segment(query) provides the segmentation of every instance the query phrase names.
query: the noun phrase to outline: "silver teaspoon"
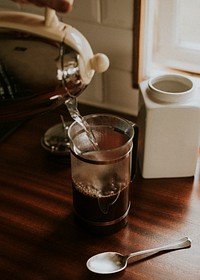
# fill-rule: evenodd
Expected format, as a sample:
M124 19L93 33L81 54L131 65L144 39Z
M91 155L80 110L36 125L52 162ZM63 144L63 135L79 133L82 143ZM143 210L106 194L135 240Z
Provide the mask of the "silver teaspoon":
M137 256L144 257L152 255L162 251L173 250L175 250L190 247L191 245L191 240L187 237L185 237L173 243L164 246L132 253L128 255L124 256L122 254L115 252L106 252L95 255L89 259L88 260L86 265L89 270L95 273L102 274L110 274L118 272L124 270L126 267L129 259Z

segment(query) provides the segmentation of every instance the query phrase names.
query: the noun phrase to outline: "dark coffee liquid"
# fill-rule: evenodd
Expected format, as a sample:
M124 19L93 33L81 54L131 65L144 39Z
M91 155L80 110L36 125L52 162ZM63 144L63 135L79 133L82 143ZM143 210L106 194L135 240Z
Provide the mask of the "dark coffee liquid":
M103 119L101 124L92 129L99 148L96 152L88 143L87 138L83 132L76 134L74 141L78 147L81 146L81 157L76 157L75 153L71 153L71 160L73 187L73 204L76 215L83 224L90 228L89 229L99 233L109 233L119 229L126 224L127 219L126 219L130 205L129 198L129 187L131 168L130 162L131 156L132 142L129 143L129 137L120 130L108 126L108 124L103 125Z
M78 217L83 223L96 232L105 233L117 230L126 224L126 217L128 213L129 205L129 186L127 185L120 186L119 192L105 196L98 196L90 190L89 193L83 185L78 185L73 182L73 203L75 211Z

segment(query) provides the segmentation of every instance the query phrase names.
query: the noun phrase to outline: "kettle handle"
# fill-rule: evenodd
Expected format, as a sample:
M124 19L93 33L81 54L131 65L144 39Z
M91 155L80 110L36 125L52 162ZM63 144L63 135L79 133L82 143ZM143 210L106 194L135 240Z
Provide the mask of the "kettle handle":
M45 26L53 26L59 22L59 21L56 15L56 11L48 7L46 7L45 10L45 23L44 21ZM68 0L68 2L70 5L72 7L74 0Z
M137 168L137 160L138 146L139 132L139 128L137 124L133 123L132 122L132 126L134 130L133 144L132 159L131 165L132 163L131 170L131 181L133 181L135 177Z
M58 24L59 21L57 16L55 10L54 10L50 8L45 8L45 13L44 18L45 16L45 20L44 22L45 26L49 27L53 26L52 27Z

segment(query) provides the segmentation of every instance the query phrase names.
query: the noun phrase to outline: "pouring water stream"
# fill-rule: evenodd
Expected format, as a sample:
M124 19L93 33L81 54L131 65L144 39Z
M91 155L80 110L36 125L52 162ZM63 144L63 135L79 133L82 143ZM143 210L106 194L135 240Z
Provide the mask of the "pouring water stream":
M84 119L79 112L78 108L77 107L77 102L76 98L71 98L67 100L66 99L65 104L72 118L73 119L83 128L86 133L88 138L92 145L94 149L95 150L99 150L98 145L95 138L89 125Z

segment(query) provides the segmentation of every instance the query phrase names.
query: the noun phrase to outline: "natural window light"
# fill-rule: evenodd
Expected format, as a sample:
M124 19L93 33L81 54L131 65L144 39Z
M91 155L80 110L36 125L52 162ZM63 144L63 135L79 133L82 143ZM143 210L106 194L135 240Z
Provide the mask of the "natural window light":
M144 79L162 72L171 71L183 71L187 74L200 75L200 18L199 14L200 10L200 0L141 0L141 13L140 48L140 80Z

